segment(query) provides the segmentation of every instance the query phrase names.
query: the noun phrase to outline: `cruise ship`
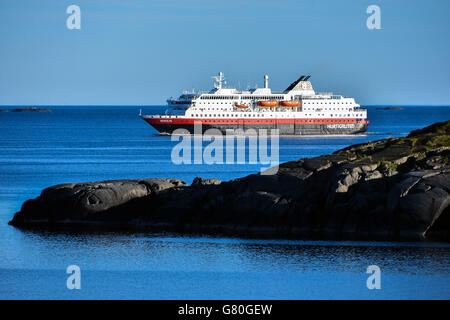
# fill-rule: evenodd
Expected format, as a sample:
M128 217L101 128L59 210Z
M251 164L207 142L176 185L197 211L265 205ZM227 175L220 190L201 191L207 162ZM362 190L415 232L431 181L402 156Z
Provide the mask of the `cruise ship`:
M278 135L344 135L357 134L365 132L369 123L367 119L367 110L356 103L354 98L349 98L331 93L316 93L313 88L309 76L301 76L287 87L283 92L273 92L269 87L269 77L264 75L264 87L245 90L225 87L225 78L221 71L218 76L214 76L214 88L208 92L185 92L177 98L167 99L168 107L164 115L144 115L140 113L140 117L162 134L172 134L177 129L185 129L187 133L203 133L207 130L213 128L217 129L224 134L243 133L270 134L272 129L278 129Z

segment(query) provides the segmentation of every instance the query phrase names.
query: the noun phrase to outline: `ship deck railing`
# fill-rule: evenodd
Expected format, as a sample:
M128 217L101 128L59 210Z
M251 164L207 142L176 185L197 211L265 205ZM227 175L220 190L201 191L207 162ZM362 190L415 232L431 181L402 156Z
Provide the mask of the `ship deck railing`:
M157 118L178 118L187 117L184 115L146 115L146 117Z

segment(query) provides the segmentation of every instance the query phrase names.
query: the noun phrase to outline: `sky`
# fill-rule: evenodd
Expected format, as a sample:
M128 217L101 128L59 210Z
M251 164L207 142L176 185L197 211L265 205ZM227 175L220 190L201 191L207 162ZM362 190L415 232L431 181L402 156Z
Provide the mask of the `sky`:
M0 0L0 105L162 105L168 97L180 95L182 90L210 90L213 84L211 77L220 71L224 72L229 85L242 88L263 86L263 76L268 73L270 87L275 91L282 91L299 76L308 74L316 91L331 92L353 97L362 105L450 105L450 0L417 0L307 0L279 1L143 0ZM68 29L65 22L71 16L65 12L69 5L79 5L81 12L81 29ZM366 11L369 5L378 5L381 13L381 29L368 30L366 23L370 15Z

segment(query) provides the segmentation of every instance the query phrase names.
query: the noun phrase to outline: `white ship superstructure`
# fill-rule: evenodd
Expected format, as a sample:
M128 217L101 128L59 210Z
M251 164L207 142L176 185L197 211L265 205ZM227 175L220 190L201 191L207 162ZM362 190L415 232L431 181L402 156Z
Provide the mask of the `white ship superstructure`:
M178 98L168 99L168 108L165 115L146 115L141 117L162 133L172 133L175 129L183 128L193 133L194 123L201 124L203 132L210 128L216 128L222 131L254 129L258 132L262 129L279 129L279 134L292 135L354 134L364 132L368 125L366 109L360 107L353 98L348 98L330 93L316 93L313 88L308 76L302 76L290 85L284 92L275 93L269 88L268 75L264 75L264 87L247 90L240 90L233 88L225 88L223 72L214 77L215 81L214 87L210 92L204 93L185 92Z

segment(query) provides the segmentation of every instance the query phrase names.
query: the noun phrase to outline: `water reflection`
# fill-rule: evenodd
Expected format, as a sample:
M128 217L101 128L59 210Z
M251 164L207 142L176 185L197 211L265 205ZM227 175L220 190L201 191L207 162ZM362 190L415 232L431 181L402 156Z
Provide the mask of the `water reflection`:
M449 275L450 245L437 243L346 242L269 240L258 240L231 238L185 237L171 234L85 233L66 233L19 231L21 235L20 244L20 254L15 253L8 260L9 251L3 252L6 258L2 264L8 261L18 268L30 268L55 269L74 261L88 269L97 270L209 271L232 272L283 272L362 273L368 265L375 264L381 267L384 272L396 274L427 275L438 274Z

